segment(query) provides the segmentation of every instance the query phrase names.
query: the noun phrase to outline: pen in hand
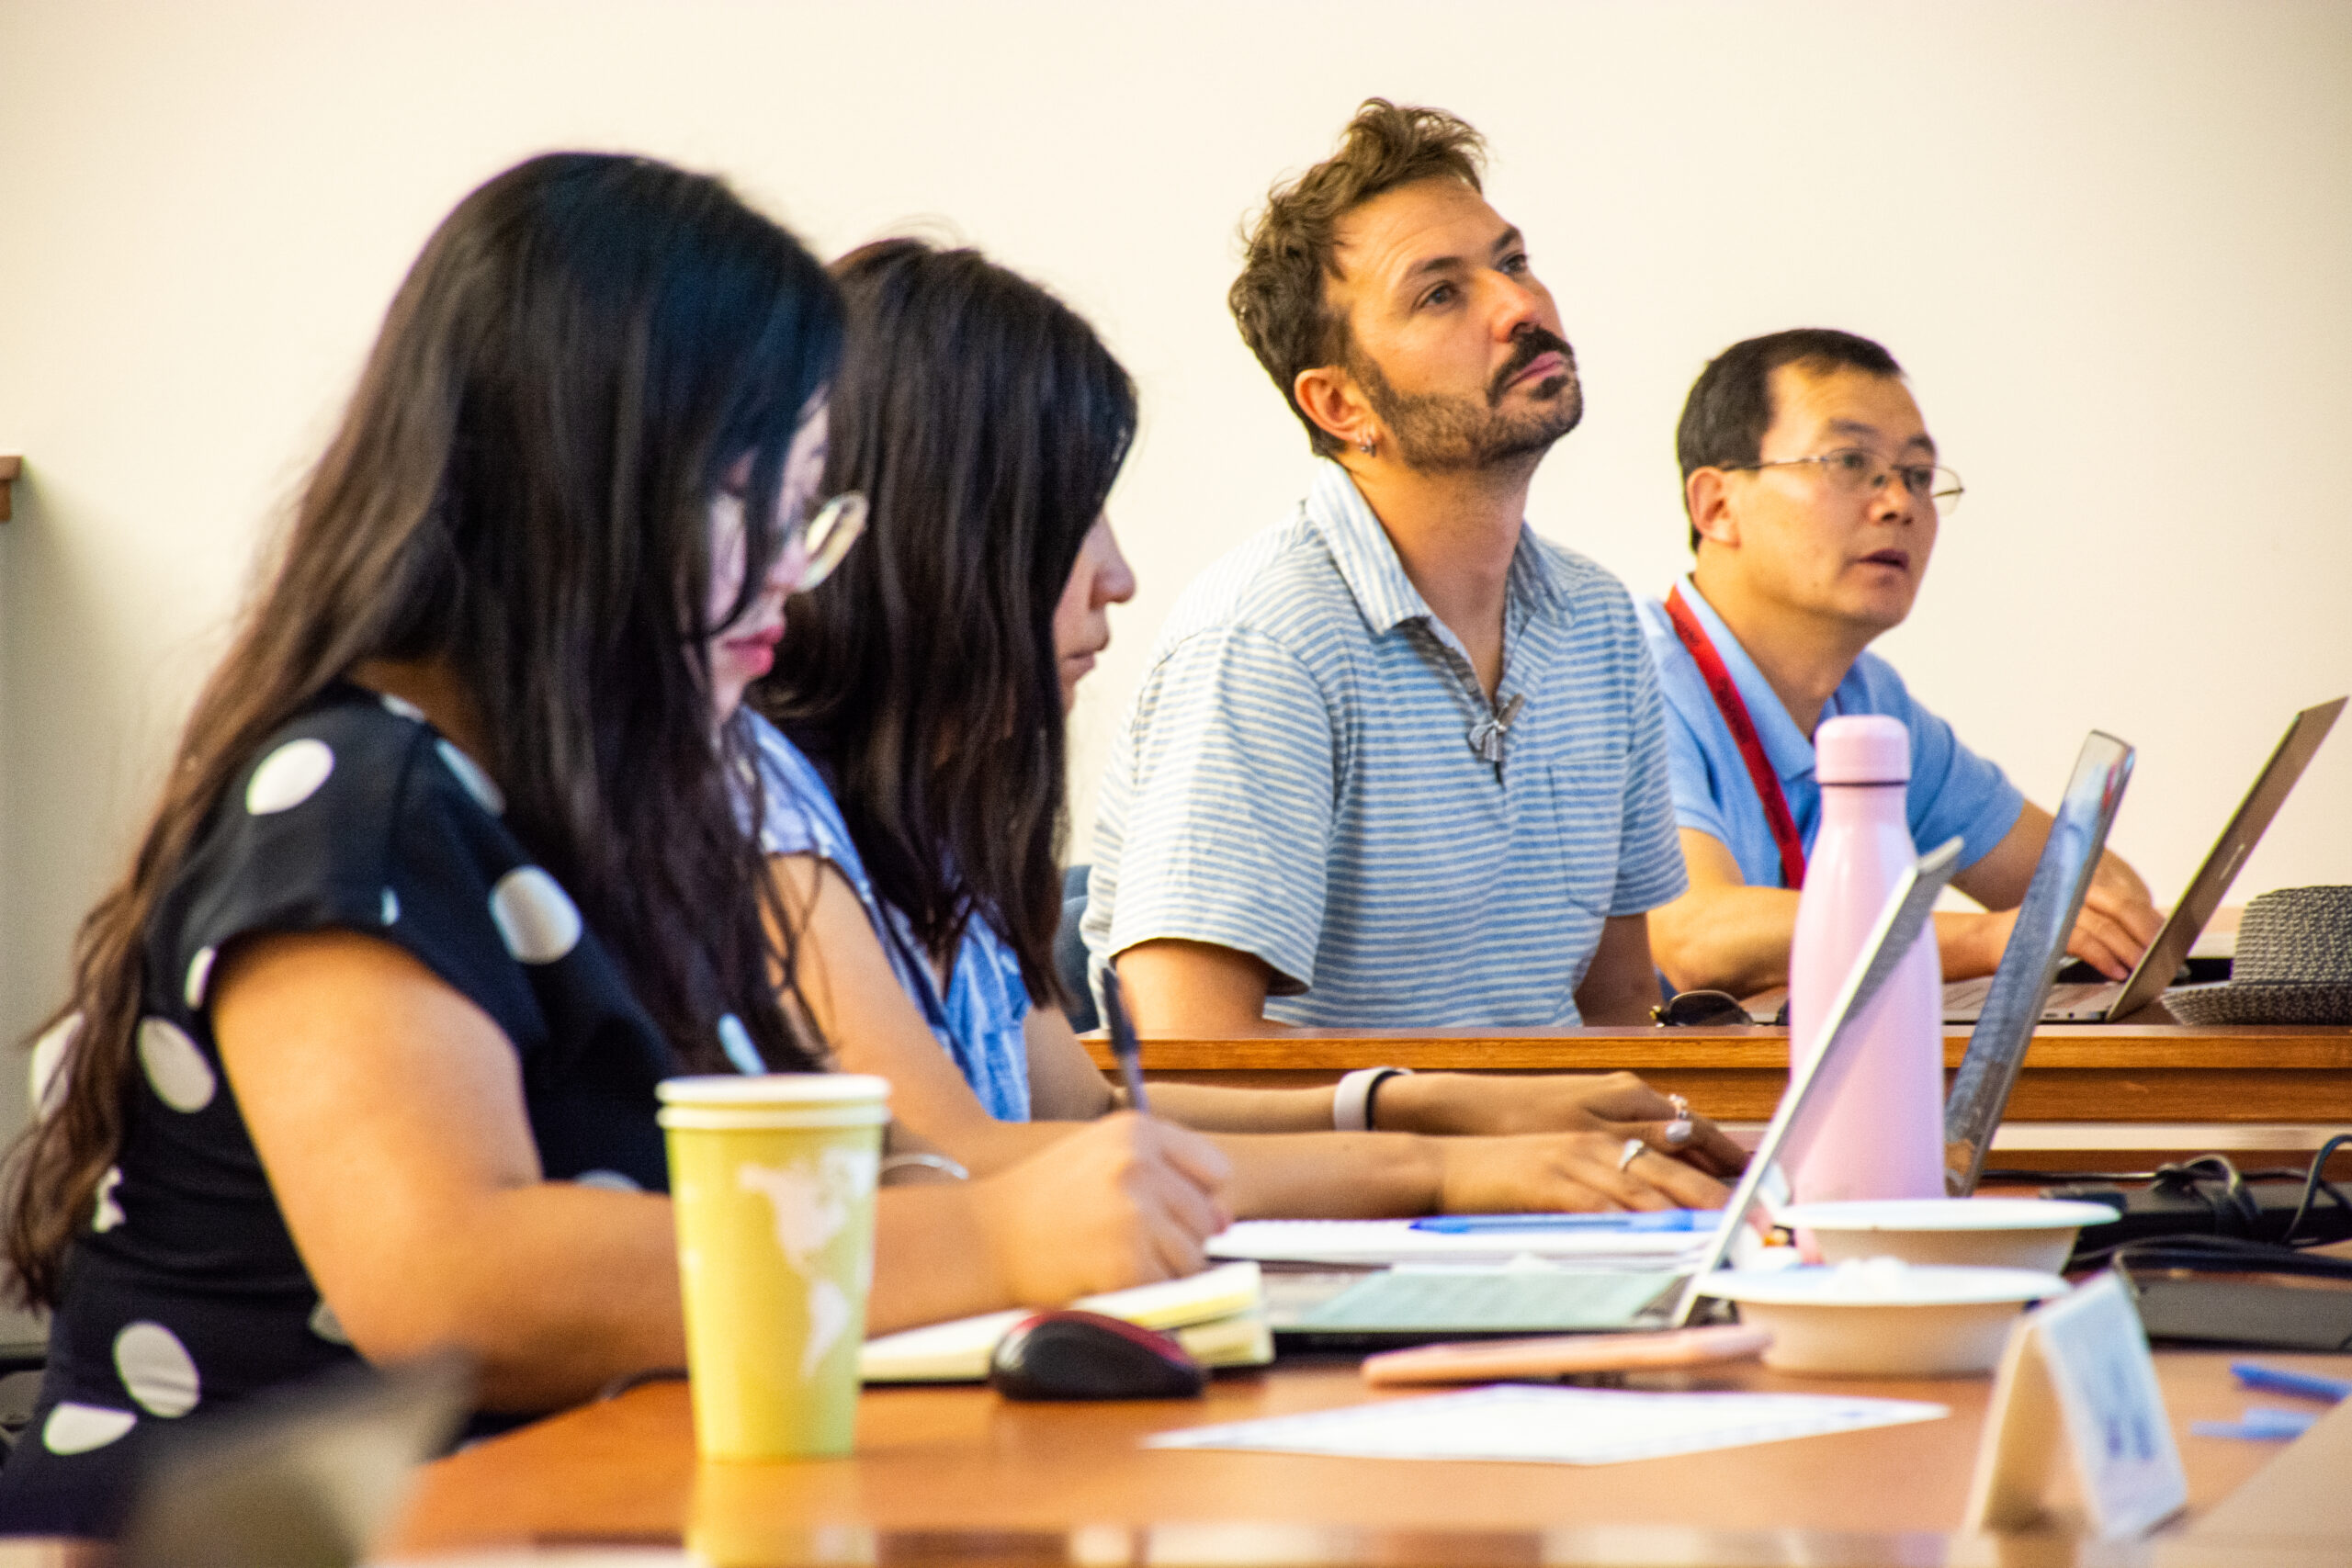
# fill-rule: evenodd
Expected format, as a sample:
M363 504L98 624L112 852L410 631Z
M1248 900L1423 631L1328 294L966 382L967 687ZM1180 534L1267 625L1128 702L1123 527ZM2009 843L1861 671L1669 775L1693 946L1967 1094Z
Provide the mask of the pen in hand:
M1113 1053L1119 1066L1130 1108L1140 1115L1150 1113L1140 1067L1140 1045L1125 1006L1119 979L1114 968L1105 964L1102 976L1102 1004Z

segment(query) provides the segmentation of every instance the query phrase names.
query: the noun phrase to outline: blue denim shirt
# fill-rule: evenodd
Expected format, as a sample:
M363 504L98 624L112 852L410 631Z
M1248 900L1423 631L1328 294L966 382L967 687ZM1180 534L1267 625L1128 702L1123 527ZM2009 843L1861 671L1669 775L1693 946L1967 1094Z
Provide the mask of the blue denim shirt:
M1024 1021L1032 1004L1016 954L995 930L977 916L967 923L944 994L904 915L879 897L851 839L832 790L812 761L774 727L748 710L744 716L755 741L764 803L762 844L770 854L815 856L835 867L857 896L903 987L989 1113L1001 1122L1031 1119Z

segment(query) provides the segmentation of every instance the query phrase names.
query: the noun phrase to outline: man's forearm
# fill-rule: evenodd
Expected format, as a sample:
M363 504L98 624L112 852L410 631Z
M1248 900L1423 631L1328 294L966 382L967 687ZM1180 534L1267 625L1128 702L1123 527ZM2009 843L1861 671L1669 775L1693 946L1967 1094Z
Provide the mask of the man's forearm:
M1136 944L1118 953L1114 961L1131 1018L1141 1036L1167 1038L1225 1038L1285 1033L1285 1027L1262 1017L1272 977L1272 967L1252 954L1206 942L1162 938Z
M1991 974L1996 968L2014 922L2015 913L1964 911L1939 911L1933 917L1942 976L1947 981L1973 978Z
M1695 888L1651 916L1658 965L1677 990L1713 988L1743 997L1786 982L1800 895L1785 889L1733 886Z
M1660 943L1660 967L1677 989L1714 988L1742 997L1787 983L1800 894L1775 888L1732 887L1686 895L1689 910L1678 910L1672 928L1680 941ZM1934 917L1941 969L1946 980L1990 974L1996 965L2011 923L2004 916L1969 911L1939 911Z

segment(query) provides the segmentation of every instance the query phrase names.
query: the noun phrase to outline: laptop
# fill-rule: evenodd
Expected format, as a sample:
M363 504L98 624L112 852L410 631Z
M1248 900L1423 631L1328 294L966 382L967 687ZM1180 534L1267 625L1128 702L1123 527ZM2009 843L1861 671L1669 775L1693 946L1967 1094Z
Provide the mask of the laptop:
M2040 1020L2044 1022L2119 1022L2155 1001L2173 984L2189 951L2226 894L2233 880L2346 706L2347 699L2341 697L2299 712L2132 975L2124 982L2068 983L2052 987ZM1945 1018L1948 1022L1976 1022L1994 980L1983 977L1945 987Z
M1284 1347L1353 1350L1492 1335L1681 1327L1690 1324L1700 1304L1700 1280L1729 1260L1749 1213L1775 1183L1785 1193L1780 1168L1797 1164L1814 1130L1804 1114L1807 1105L1831 1100L1851 1066L1858 1032L1850 1029L1907 953L1931 917L1933 905L1955 868L1962 841L1955 838L1920 859L1894 889L1823 1022L1824 1045L1797 1066L1737 1186L1689 1268L1655 1270L1536 1267L1463 1269L1398 1268L1375 1273L1336 1274L1327 1269L1284 1277L1278 1268L1266 1275L1270 1323ZM1276 1251L1239 1249L1212 1241L1213 1256L1253 1256L1278 1266L1284 1260ZM1382 1222L1303 1222L1308 1227L1378 1224ZM1542 1228L1547 1216L1528 1216L1531 1227Z
M2132 770L2134 750L2116 738L2094 729L2082 747L1964 1055L1947 1096L1945 1123L1946 1188L1951 1196L1973 1194L2037 1025L2045 1017L2047 998Z

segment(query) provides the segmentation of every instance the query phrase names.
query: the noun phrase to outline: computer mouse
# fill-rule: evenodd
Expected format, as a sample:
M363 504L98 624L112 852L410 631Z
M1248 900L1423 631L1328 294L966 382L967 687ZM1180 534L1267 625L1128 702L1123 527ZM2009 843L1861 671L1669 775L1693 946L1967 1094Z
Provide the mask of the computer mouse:
M989 1382L1004 1398L1028 1401L1064 1400L1157 1399L1200 1396L1206 1383L1206 1372L1172 1337L1089 1311L1069 1309L1038 1313L1015 1325L999 1343L992 1356Z

